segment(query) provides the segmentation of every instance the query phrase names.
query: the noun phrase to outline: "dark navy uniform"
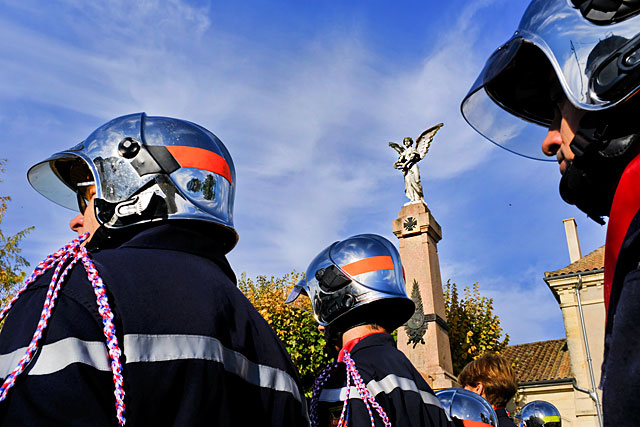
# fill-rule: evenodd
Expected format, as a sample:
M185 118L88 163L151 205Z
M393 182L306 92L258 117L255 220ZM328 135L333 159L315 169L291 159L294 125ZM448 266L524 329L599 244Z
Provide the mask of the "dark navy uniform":
M286 351L270 327L236 287L234 275L217 241L193 226L172 222L145 229L115 248L89 251L106 287L122 352L127 425L303 426L308 424L306 405L295 370ZM3 425L48 425L117 426L113 380L95 295L82 265L77 264L63 284L47 330L36 355L0 407L0 420ZM0 374L4 377L14 368L34 333L52 274L52 269L27 289L10 312L0 336Z
M451 425L440 403L430 387L403 353L396 349L392 336L385 333L376 333L362 338L349 352L366 386L386 413L392 425L406 427L417 426L426 427ZM346 376L344 364L340 364L339 368L330 377L320 393L319 420L322 427L336 425L341 413L346 393ZM365 405L352 384L348 407L348 426L370 426L371 422ZM384 426L375 409L371 408L376 426Z
M496 407L495 412L498 418L498 427L516 427L515 423L513 421L509 416L505 408L497 408Z

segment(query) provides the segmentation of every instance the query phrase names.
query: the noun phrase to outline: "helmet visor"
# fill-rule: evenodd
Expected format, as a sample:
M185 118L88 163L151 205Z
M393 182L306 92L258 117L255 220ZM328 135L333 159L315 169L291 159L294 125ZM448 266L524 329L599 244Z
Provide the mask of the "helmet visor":
M140 176L128 160L122 157L118 150L119 143L126 138L132 138L142 142L140 130L143 114L133 114L115 119L103 125L92 133L86 140L71 148L53 155L44 161L32 167L28 172L28 180L36 190L53 202L73 210L78 208L78 198L76 192L77 183L91 180L81 177L77 178L70 175L76 165L83 164L91 172L92 180L96 181L96 196L112 203L120 202L128 198L153 178L152 174Z
M555 111L551 96L556 86L576 108L587 111L595 111L612 107L633 95L640 85L640 80L636 74L629 74L628 78L607 77L611 75L611 56L618 52L630 51L623 55L633 55L633 39L638 32L639 16L615 24L603 26L596 25L584 19L580 11L567 0L534 0L527 9L514 36L491 56L461 105L461 111L466 121L477 131L492 142L507 150L529 158L554 161L546 158L539 148ZM604 87L607 78L612 85Z
M62 153L53 156L46 160L34 166L28 171L27 176L30 183L36 190L53 202L69 209L84 211L89 200L87 192L90 186L95 185L94 175L87 162L80 157L66 153Z
M307 296L307 292L305 288L306 284L306 280L302 279L296 284L290 293L285 301L285 304L290 304L294 302L301 294Z

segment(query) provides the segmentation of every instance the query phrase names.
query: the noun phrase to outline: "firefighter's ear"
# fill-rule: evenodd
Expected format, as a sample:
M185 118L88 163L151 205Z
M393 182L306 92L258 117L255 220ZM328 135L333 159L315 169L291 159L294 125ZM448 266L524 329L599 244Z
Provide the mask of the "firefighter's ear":
M480 382L478 382L475 386L467 385L464 387L465 389L473 392L483 397L484 397L484 387L482 383Z

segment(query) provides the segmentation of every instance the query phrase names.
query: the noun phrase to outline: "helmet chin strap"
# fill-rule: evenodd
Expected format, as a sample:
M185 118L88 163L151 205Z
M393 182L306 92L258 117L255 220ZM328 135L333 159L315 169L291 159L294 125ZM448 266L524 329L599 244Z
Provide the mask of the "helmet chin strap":
M141 222L141 220L146 219L152 220L154 218L162 219L163 215L159 211L164 206L166 212L166 206L163 202L167 197L158 184L154 185L122 202L112 203L102 199L96 199L95 203L97 220L105 227L110 230L121 228Z
M342 338L344 331L342 330L338 331L335 327L335 325L327 325L325 327L324 334L326 342L326 350L330 358L337 358L339 349L342 347Z
M580 127L570 144L571 149L575 156L560 180L560 194L565 202L575 205L597 223L604 225L603 217L609 215L616 187L620 177L625 167L636 155L640 136L640 130L633 128L633 124L627 120L621 119L614 120L610 114L586 113L580 122Z
M573 163L567 168L560 181L559 191L562 198L566 203L574 205L587 214L587 216L599 224L604 225L605 223L603 217L608 215L608 210L611 204L613 191L608 191L612 194L609 195L606 186L599 185L600 182L592 180L588 174L587 174Z
M125 239L150 222L166 218L166 197L159 186L156 184L122 202L113 203L102 199L95 199L95 214L100 225L95 231L87 244L87 248L94 250L112 247Z

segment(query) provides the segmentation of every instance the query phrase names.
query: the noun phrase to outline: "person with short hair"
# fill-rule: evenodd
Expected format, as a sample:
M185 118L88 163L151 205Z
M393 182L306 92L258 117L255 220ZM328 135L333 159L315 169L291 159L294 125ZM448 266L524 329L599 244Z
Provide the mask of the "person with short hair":
M467 364L460 373L458 377L458 381L463 388L474 392L485 398L493 407L498 417L498 427L516 427L505 408L510 399L514 396L517 390L517 382L512 369L508 361L498 354L486 354Z

